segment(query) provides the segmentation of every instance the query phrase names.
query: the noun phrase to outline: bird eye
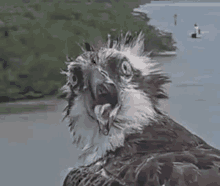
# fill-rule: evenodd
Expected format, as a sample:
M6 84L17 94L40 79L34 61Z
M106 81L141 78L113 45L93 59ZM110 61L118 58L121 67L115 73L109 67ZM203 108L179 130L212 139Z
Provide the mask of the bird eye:
M124 61L123 60L121 67L122 73L127 76L130 76L132 73L132 69L130 64L128 63L130 62Z
M74 86L77 84L78 79L76 75L71 75L70 80L71 85Z

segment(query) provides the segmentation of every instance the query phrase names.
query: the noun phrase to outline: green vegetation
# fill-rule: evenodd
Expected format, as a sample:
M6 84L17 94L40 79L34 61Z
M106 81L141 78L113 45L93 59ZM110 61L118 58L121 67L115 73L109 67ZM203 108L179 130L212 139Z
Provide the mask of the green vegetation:
M60 69L66 69L64 61L67 54L72 57L76 57L82 51L78 45L86 41L94 44L101 40L106 41L108 32L112 35L112 38L116 38L121 31L124 33L129 30L133 32L142 30L146 35L146 49L163 50L174 50L172 35L165 36L161 36L153 27L146 25L149 20L145 13L132 15L132 0L121 1L117 2L111 0L110 3L100 3L87 0L78 1L70 0L64 2L60 2L56 0L45 0L38 3L29 2L11 5L5 5L0 7L0 96L0 102L7 100L42 97L46 95L53 95L59 93L59 89L65 82L65 77L60 74Z

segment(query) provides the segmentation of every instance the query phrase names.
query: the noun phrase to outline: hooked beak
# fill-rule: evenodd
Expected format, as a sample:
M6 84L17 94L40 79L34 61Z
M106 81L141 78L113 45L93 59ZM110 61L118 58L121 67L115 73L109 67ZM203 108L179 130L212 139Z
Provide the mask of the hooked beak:
M102 134L106 136L108 135L113 122L117 114L119 108L118 103L118 98L117 89L115 84L110 78L107 74L107 73L99 69L96 68L91 72L89 82L90 86L91 94L93 98L93 104L92 109L93 111L99 126L99 129Z

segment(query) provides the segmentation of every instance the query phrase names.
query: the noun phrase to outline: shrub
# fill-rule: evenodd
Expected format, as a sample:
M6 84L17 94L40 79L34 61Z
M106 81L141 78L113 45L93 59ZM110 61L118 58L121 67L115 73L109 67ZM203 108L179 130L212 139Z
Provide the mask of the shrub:
M149 50L153 49L160 50L174 50L172 36L161 36L155 28L147 25L149 19L146 14L140 13L132 14L131 0L121 1L108 1L111 3L96 3L96 1L90 2L85 0L81 1L72 1L60 2L57 0L44 0L44 2L36 3L25 3L14 6L5 6L1 13L0 18L2 22L0 26L1 37L0 48L0 69L2 73L0 73L0 95L15 98L20 96L19 92L31 91L40 92L43 94L55 94L65 81L65 77L60 74L60 69L65 68L64 60L67 54L75 58L81 51L77 43L81 44L85 41L95 44L98 41L105 41L109 32L114 40L121 31L124 33L129 30L134 33L143 30L146 36L145 48ZM4 37L7 30L8 36Z

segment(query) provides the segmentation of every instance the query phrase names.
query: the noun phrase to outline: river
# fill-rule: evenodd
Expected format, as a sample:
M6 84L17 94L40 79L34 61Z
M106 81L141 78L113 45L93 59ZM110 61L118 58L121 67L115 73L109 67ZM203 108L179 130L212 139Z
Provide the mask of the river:
M219 62L218 55L219 50L220 30L219 7L215 6L205 6L180 5L176 4L171 6L163 5L157 2L157 4L149 4L140 7L142 11L147 11L151 18L151 24L163 29L173 32L175 38L177 42L178 49L176 57L156 58L161 65L164 71L168 73L171 78L172 82L167 88L170 98L169 100L161 103L161 106L176 120L193 132L197 134L214 146L220 148L220 80ZM61 175L64 170L76 164L78 152L73 146L70 139L68 129L65 122L61 122L62 116L62 111L65 105L65 101L54 99L45 104L49 105L47 110L39 110L35 112L25 112L21 114L8 114L0 115L0 132L1 158L0 162L1 166L0 173L0 177L1 185L8 186L16 185L29 186L55 186L60 185ZM188 37L188 34L193 31L193 26L196 22L203 31L210 31L201 39L192 39ZM174 25L173 14L177 14L177 26ZM31 104L24 101L23 104Z
M220 3L177 3L151 2L153 3L141 6L140 11L147 12L151 19L150 24L155 26L160 29L172 32L177 43L178 48L176 57L162 58L157 58L165 72L167 72L171 78L172 82L169 87L168 90L170 98L168 102L167 111L172 117L191 131L199 135L210 144L220 149L220 78L219 61L220 25L220 11L219 13ZM194 32L194 24L196 23L202 31L206 32L201 39L193 39L189 37L189 33ZM174 14L177 14L177 25L174 24Z
M61 121L62 119L62 111L66 104L63 100L52 99L47 101L43 100L25 101L14 103L3 103L7 107L12 107L31 105L42 104L42 102L47 106L47 110L37 110L34 112L25 112L17 114L6 114L0 115L0 139L1 153L0 166L1 164L0 173L0 179L1 185L8 186L16 185L29 186L40 186L38 185L47 186L59 186L63 170L67 169L70 166L74 166L77 160L77 151L71 143L70 136L67 126L67 123Z

